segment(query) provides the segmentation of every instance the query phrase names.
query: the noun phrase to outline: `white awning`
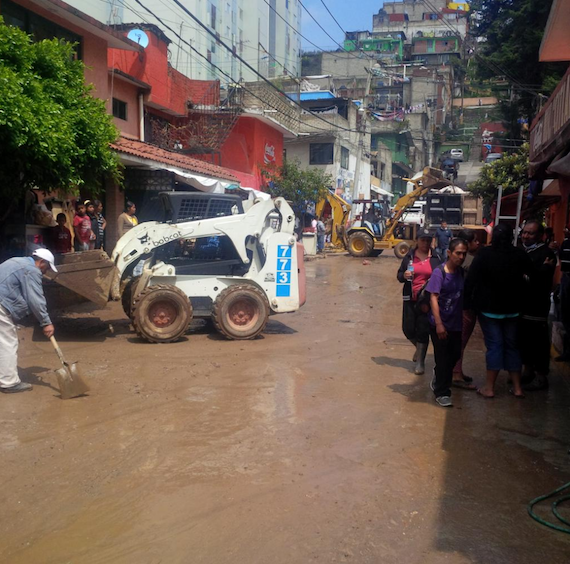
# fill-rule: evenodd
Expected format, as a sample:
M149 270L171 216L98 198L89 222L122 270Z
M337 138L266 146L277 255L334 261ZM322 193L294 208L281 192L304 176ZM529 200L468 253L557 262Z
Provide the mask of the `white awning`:
M393 197L393 193L387 190L375 185L371 184L370 186L370 190L380 195L384 196Z

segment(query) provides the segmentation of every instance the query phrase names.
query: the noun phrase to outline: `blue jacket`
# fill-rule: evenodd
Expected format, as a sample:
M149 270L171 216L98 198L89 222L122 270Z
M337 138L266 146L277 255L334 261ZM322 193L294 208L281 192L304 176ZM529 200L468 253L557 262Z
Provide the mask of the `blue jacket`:
M42 271L36 266L32 257L12 258L0 264L0 304L11 316L14 321L19 323L32 312L42 327L52 323L48 314L42 283Z

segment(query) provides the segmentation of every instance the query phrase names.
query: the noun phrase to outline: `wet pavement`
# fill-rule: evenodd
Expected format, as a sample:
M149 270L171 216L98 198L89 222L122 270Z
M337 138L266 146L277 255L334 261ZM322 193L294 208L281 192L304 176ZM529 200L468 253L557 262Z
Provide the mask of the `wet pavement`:
M101 312L79 314L55 325L60 344L70 360L79 360L93 388L89 397L61 402L55 389L57 358L39 331L22 330L20 365L24 379L35 384L33 393L1 396L0 455L0 562L4 564L121 563L154 564L281 564L327 562L434 564L570 562L570 536L538 526L525 512L528 501L570 480L568 407L570 396L567 376L553 373L550 390L519 401L508 395L502 379L495 400L484 400L468 390L454 392L454 409L441 409L433 401L427 377L412 374L412 348L400 334L401 287L395 279L397 259L383 255L366 264L342 254L307 263L308 304L297 313L272 317L262 338L249 342L228 342L199 325L181 343L150 345L135 337L117 302ZM465 370L481 383L484 369L482 342L476 338L468 347ZM427 374L434 364L430 349Z

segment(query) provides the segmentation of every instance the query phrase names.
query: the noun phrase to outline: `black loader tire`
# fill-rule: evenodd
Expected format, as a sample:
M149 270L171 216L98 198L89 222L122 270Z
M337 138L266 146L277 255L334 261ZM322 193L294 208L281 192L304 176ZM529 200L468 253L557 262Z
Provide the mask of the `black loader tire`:
M242 340L255 339L263 330L268 320L270 308L265 293L252 284L241 284L231 286L223 290L216 299L213 306L212 319L215 327L222 335L231 340Z
M126 284L122 292L121 297L121 302L123 310L127 316L132 320L133 302L133 291L140 278L141 277L136 277L130 279Z
M408 242L404 241L399 242L394 248L394 253L397 258L402 259L408 254L411 248L411 246Z
M173 285L163 284L147 287L135 298L132 309L132 318L134 329L139 337L153 343L166 343L179 340L187 331L192 320L193 312L190 301L183 291Z
M358 231L351 234L348 239L348 250L351 255L355 257L369 257L374 247L374 243L371 237L366 232Z

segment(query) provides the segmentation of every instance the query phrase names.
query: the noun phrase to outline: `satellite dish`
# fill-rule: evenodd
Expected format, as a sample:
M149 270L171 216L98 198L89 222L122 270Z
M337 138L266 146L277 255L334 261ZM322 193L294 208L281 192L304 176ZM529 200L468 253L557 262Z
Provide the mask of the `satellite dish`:
M144 48L148 46L149 42L149 38L147 34L143 30L137 29L131 29L126 37Z

